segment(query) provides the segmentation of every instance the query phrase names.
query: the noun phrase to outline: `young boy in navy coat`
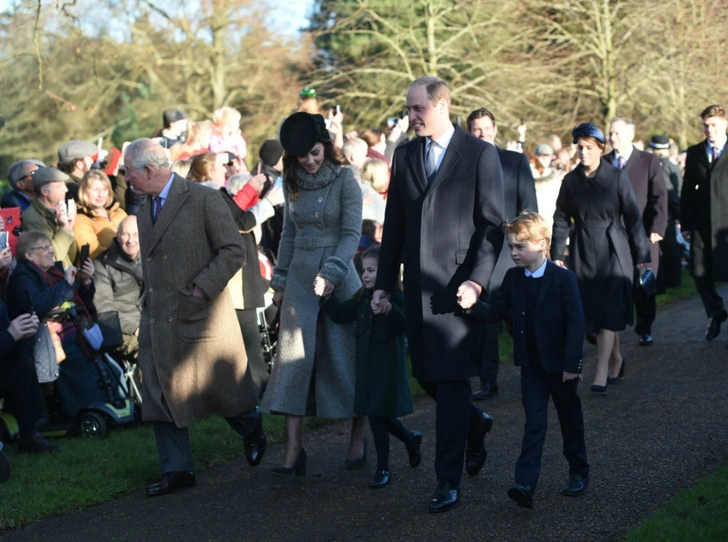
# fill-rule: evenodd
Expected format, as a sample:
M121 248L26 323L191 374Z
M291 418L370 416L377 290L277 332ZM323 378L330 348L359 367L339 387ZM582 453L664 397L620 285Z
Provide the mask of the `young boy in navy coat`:
M543 218L536 213L524 212L504 227L510 252L516 266L507 272L499 294L490 304L480 302L465 312L473 316L493 323L502 318L512 322L515 364L521 367L522 402L526 418L521 452L515 467L515 482L507 495L521 507L533 507L533 495L539 478L541 459L547 427L547 413L549 397L553 399L560 423L563 440L563 453L569 464L569 480L562 493L567 496L577 496L583 493L588 484L589 468L584 438L583 412L577 389L583 361L584 316L575 274L547 260L551 238L549 229Z

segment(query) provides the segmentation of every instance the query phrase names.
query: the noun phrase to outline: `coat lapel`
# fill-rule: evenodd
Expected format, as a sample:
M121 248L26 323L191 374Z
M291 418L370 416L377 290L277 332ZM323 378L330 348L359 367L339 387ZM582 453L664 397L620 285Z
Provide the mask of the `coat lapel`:
M543 277L543 281L539 290L538 296L536 302L536 309L538 309L543 303L545 299L553 281L554 271L553 266L555 265L548 259L546 266L545 272Z
M465 135L462 129L456 126L451 140L445 152L445 154L439 167L430 185L431 191L448 178L450 173L454 166L458 163L462 146L462 139Z
M189 190L184 179L175 175L170 191L155 224L151 228L151 237L148 252L151 253L156 245L160 240L166 230L171 224L186 200L189 196ZM145 213L145 219L151 223L151 212L153 205L152 198L147 197L146 203L150 210Z
M417 145L410 146L408 157L409 165L414 182L422 192L426 191L428 187L424 162L424 151L426 138L420 137Z

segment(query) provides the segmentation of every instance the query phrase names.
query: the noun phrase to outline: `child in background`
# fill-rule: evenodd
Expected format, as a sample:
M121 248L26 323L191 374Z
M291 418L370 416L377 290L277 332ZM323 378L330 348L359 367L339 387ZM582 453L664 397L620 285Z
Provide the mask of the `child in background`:
M247 155L247 146L240 129L241 114L235 109L231 107L222 107L213 113L212 120L215 126L215 131L210 139L209 150L216 153L229 152L238 157L240 165L240 173L244 173L249 172L245 163L245 158Z
M321 299L321 306L334 322L341 324L356 322L356 362L355 415L368 415L377 454L377 469L370 484L370 488L380 488L389 484L392 479L389 468L389 433L393 435L404 443L408 452L410 466L415 469L421 461L420 449L422 434L416 431L410 432L397 418L411 413L413 409L405 360L405 338L404 299L401 289L393 292L390 301L375 310L371 302L376 278L380 247L374 247L362 252L362 288L350 299L340 303L332 296Z
M521 451L515 467L515 482L507 495L521 507L533 508L533 496L540 473L541 458L546 434L549 396L553 399L560 423L563 441L563 453L569 464L569 481L562 491L564 496L577 496L583 493L588 484L589 468L584 438L583 412L577 389L583 362L584 315L576 277L572 272L547 260L551 240L550 229L544 219L536 213L524 212L504 228L515 267L508 270L498 296L489 305L479 301L465 313L495 323L501 318L512 321L515 364L521 367L522 402L526 419Z

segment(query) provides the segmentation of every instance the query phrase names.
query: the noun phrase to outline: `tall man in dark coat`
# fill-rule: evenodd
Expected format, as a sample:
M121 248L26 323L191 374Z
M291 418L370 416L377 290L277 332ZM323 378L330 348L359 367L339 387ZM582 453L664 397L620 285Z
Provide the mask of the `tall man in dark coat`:
M224 202L218 192L171 173L167 151L152 139L141 139L129 144L124 159L127 181L135 192L146 195L138 214L139 240L145 289L139 335L139 363L143 376L143 419L152 421L163 475L161 481L147 488L147 496L159 496L195 484L188 430L189 426L213 414L222 415L235 431L244 437L246 458L251 465L259 464L266 446L260 415L256 406L257 397L249 370L242 337L227 284L243 263L245 254L238 231Z
M711 320L705 334L706 340L712 340L718 336L721 325L728 317L723 300L716 290L714 281L728 282L728 240L726 236L728 225L728 206L721 203L728 200L728 157L723 156L727 139L728 120L725 108L719 105L710 105L701 114L703 129L706 139L688 149L681 198L680 219L683 235L691 243L690 262L692 275L707 315Z
M507 150L496 146L503 174L504 194L504 218L510 222L521 212L527 210L538 213L538 207L534 180L527 157L521 153ZM500 360L499 356L498 335L499 325L486 323L487 327L484 358L479 370L481 389L473 393L473 399L482 400L497 394L498 388L497 379ZM467 119L468 132L472 135L494 145L497 134L497 125L493 113L487 109L481 108L471 112ZM487 289L489 298L494 299L497 295L507 270L514 266L507 244L505 242Z
M436 426L436 470L438 485L430 504L430 512L441 512L451 509L458 502L464 455L467 473L474 475L480 471L486 458L484 439L493 421L472 404L470 382L483 358L483 344L479 324L458 314L458 299L465 308L473 305L489 283L503 240L503 185L501 167L495 147L466 133L449 121L450 92L446 83L437 77L427 76L414 81L409 88L406 101L410 124L419 137L399 147L394 154L377 281L373 299L376 304L394 287L402 262L404 266L405 313L413 373L423 388L437 403Z
M631 119L624 117L616 117L610 122L609 143L613 150L605 157L606 161L625 171L631 182L642 217L645 231L650 243L651 268L656 276L659 272L660 252L659 242L664 238L667 225L667 192L663 170L659 158L653 154L638 150L633 145L635 126ZM646 298L636 291L634 295L636 313L635 330L639 337L639 345L644 346L652 345L651 326L656 316L656 296ZM639 281L635 276L634 287L638 289Z

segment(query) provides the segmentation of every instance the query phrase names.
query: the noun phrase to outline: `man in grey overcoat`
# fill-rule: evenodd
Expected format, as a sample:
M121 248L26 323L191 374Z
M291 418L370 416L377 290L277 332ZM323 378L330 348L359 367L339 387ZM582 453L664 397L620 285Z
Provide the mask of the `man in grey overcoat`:
M139 363L143 376L143 419L153 423L163 476L160 482L147 487L148 496L163 495L195 484L188 430L189 426L213 414L222 415L235 430L244 437L246 458L251 465L257 465L262 458L266 444L252 380L247 368L247 358L231 297L225 287L244 262L244 251L239 234L228 209L218 192L179 177L171 172L167 151L151 139L141 139L129 144L125 154L126 180L135 192L146 196L138 215L139 239L145 288L139 336Z
M392 290L403 262L406 324L413 374L425 391L437 402L436 425L436 472L438 484L429 506L430 512L444 512L458 503L463 462L469 475L475 475L482 469L487 455L484 440L493 420L472 404L470 378L477 374L477 365L483 360L483 333L479 322L463 317L458 308L459 299L464 309L472 306L489 283L503 242L502 228L504 203L503 178L496 147L476 138L451 123L449 117L450 91L446 83L437 77L427 76L414 81L408 91L406 101L410 124L419 137L397 148L394 155L376 287L373 297L375 304Z

